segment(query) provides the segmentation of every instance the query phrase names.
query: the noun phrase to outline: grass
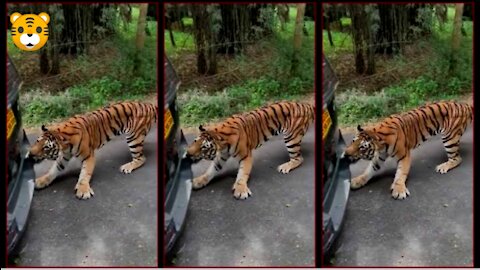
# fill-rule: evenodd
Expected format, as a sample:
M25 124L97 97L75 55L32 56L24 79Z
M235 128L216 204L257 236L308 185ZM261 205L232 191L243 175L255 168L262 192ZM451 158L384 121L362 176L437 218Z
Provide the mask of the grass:
M132 11L132 21L125 30L123 23L119 23L115 35L91 45L88 55L79 55L75 57L62 56L60 64L61 73L53 76L40 75L38 69L38 54L19 51L9 37L7 41L8 53L23 78L30 78L25 80L20 97L20 106L25 127L28 128L42 124L61 121L74 115L95 109L116 101L127 100L155 100L157 79L156 75L157 61L157 23L153 21L147 21L147 26L151 35L146 37L144 48L136 58L135 38L137 30L138 8L134 7ZM132 69L137 60L140 68Z
M271 78L263 77L263 78L250 80L243 84L235 85L224 89L223 91L212 94L196 89L188 90L178 96L178 100L181 114L180 114L182 125L190 127L208 123L217 122L231 115L251 110L262 106L274 101L283 100L304 101L306 93L302 88L302 82L298 78L291 81L289 91L284 91L286 87L276 80Z
M323 30L324 53L331 63L340 79L340 83L336 97L340 127L349 127L361 124L375 122L389 115L411 109L432 101L447 100L461 100L472 92L472 70L473 22L464 20L464 26L467 36L462 36L461 48L457 56L457 70L451 74L449 71L454 11L454 7L448 6L448 21L442 31L438 22L434 19L433 32L431 36L422 38L407 46L405 54L387 58L376 56L377 74L372 76L357 75L354 69L353 48L350 34L336 31L332 31L335 47L329 45L327 33ZM345 25L347 21L342 19Z
M293 36L296 13L296 8L289 7L290 22L286 26L285 30L281 31L278 20L273 35L248 46L244 53L233 57L217 55L219 76L206 77L197 74L195 68L196 63L194 42L192 34L173 30L177 47L173 47L170 41L169 32L165 30L165 49L182 81L182 86L179 93L178 100L181 109L180 118L183 127L191 127L218 121L234 114L244 112L277 100L303 100L312 94L314 89L314 22L310 21L305 22L308 35L303 37L300 59L301 73L294 76L289 75L293 48ZM190 18L183 18L185 26L192 22Z

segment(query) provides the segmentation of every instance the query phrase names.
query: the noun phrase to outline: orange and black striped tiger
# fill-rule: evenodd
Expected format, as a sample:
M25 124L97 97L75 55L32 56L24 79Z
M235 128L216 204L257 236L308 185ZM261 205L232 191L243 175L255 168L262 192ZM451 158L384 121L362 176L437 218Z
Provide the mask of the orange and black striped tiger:
M199 127L201 134L187 147L186 156L195 162L202 159L213 160L213 162L204 174L193 179L193 188L198 189L207 185L219 172L229 157L235 157L239 162L239 169L236 180L233 186L233 196L238 199L245 199L252 194L247 185L252 166L252 151L260 146L274 135L283 134L285 143L291 160L279 166L277 171L286 174L302 164L303 158L300 149L301 142L310 125L314 120L314 107L308 104L292 102L279 102L242 114L232 116L221 123L207 128Z
M367 128L357 127L358 132L349 146L345 149L343 156L354 162L360 159L372 160L363 174L352 179L351 188L356 189L365 185L374 175L389 156L397 159L398 163L396 174L391 187L392 197L396 199L405 199L410 193L406 186L407 177L411 164L411 151L429 138L439 133L442 134L442 140L449 160L437 166L436 171L443 174L459 165L462 160L459 153L459 141L467 126L473 119L473 109L471 105L454 102L438 102L425 105L402 114L393 115L387 118L382 122Z
M95 150L100 148L114 137L126 133L126 138L133 160L121 166L120 171L126 174L130 173L145 163L146 159L143 153L143 145L145 138L153 123L157 121L158 108L154 104L135 102L121 102L81 115L74 116L66 121L49 127L42 126L43 133L31 147L26 158L31 158L38 162L47 159L56 161L47 174L35 179L35 187L39 189L48 186L65 167L69 160L73 157L79 158L83 162L79 178L75 187L77 199L89 199L94 193L89 183L95 166Z

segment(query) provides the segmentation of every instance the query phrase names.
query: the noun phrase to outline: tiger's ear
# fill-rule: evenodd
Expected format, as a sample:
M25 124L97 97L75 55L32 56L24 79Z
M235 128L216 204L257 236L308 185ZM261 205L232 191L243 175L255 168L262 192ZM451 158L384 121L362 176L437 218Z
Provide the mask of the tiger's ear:
M50 19L49 15L47 13L43 12L41 12L38 16L42 18L45 22L47 24L49 23Z
M41 128L43 132L45 132L49 130L44 126L46 125L44 125L43 124Z
M199 129L202 133L203 132L207 130L201 125L200 124Z
M16 12L10 15L10 20L12 24L20 17L22 16L20 13Z
M358 131L360 132L364 131L363 128L362 129L360 125L358 125L357 128Z

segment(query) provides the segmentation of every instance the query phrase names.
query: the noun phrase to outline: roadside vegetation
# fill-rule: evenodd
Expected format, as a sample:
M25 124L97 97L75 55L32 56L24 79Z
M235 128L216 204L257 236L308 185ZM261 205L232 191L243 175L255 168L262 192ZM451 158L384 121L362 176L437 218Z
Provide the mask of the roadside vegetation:
M300 73L291 74L293 48L294 44L295 21L297 14L296 5L289 5L289 21L283 31L273 5L268 5L261 12L264 19L273 30L271 34L262 37L245 43L243 52L231 55L227 54L216 54L218 71L215 75L200 74L197 70L197 60L192 17L183 17L183 31L177 28L172 30L176 46L172 45L169 32L165 30L165 44L166 54L170 59L182 82L178 95L181 122L183 127L196 127L200 124L216 122L234 114L244 112L267 104L275 101L288 100L304 101L309 98L313 104L314 82L314 21L306 19L305 24L306 34L303 35L299 58Z
M26 52L19 50L13 43L8 30L7 43L8 53L24 82L20 96L20 106L25 128L38 128L42 124L47 124L64 120L74 115L97 109L115 101L128 100L140 100L156 102L157 60L157 24L154 18L146 18L146 32L143 49L137 49L137 27L139 16L139 5L132 5L130 22L125 22L121 16L119 5L105 5L101 8L104 15L104 26L95 26L95 33L91 37L87 52L64 54L59 55L59 71L56 75L51 72L44 74L38 70L41 52ZM51 14L51 23L55 23L55 19L63 18L64 14L61 5L53 5L49 7ZM49 38L45 48L50 54L53 45L61 48L63 44L58 44ZM69 27L68 23L64 22L64 27ZM49 59L51 64L55 60Z
M336 95L336 103L339 110L339 122L341 127L354 127L378 121L389 115L405 111L433 101L448 100L459 100L472 104L472 79L473 23L468 18L464 18L460 46L455 55L456 68L451 69L452 49L452 35L454 28L455 5L448 5L447 19L442 28L438 19L432 15L433 9L429 6L420 13L431 29L430 34L421 36L416 40L405 45L404 52L392 55L375 55L376 73L369 75L355 73L355 67L354 48L351 31L352 23L350 18L341 17L343 31L336 29L330 29L334 47L329 44L327 29L323 31L323 43L324 53L339 77L340 82Z

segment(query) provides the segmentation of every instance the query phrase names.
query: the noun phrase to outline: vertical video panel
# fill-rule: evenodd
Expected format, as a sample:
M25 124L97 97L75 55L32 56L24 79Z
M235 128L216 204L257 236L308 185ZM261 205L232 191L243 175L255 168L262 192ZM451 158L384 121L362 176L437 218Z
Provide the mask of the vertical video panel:
M127 266L144 267L158 265L157 133L158 112L157 97L157 5L141 3L111 3L54 4L16 3L7 5L7 120L8 174L7 181L7 245L9 265L45 267Z
M269 266L315 266L315 32L314 3L286 4L231 4L227 3L193 4L168 3L163 6L164 28L165 130L164 135L166 166L164 213L165 231L164 235L165 261L167 265L180 267L199 266L240 267Z
M322 237L323 265L342 267L390 267L394 266L427 267L473 266L473 56L473 6L469 3L440 4L436 3L370 4L322 4L323 44L323 96L322 126L324 151L323 190L323 230Z

